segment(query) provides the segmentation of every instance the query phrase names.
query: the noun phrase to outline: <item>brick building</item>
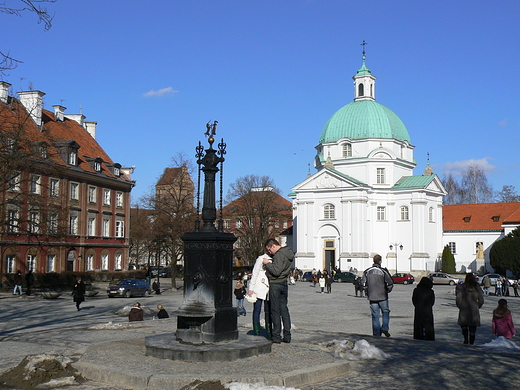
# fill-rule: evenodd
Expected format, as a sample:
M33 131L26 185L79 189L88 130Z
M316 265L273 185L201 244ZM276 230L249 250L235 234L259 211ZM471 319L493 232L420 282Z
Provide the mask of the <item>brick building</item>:
M128 265L128 237L130 206L130 192L135 183L130 178L131 168L124 168L110 158L96 140L96 122L89 121L81 114L65 115L66 108L60 105L53 106L54 112L44 109L42 99L45 94L39 91L18 92L19 99L8 95L10 84L0 80L0 159L1 171L0 206L3 217L0 226L0 268L2 273L26 272L30 269L38 273L74 271L126 270Z

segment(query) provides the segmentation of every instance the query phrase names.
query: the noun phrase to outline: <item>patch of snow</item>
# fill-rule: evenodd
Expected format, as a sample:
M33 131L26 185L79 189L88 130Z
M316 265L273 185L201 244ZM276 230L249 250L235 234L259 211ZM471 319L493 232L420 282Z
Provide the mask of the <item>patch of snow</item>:
M254 384L239 382L232 382L223 386L226 388L232 390L300 390L292 387L276 386L266 386L263 382L253 383Z
M27 356L28 361L24 369L29 372L33 372L37 370L36 366L39 362L50 360L54 360L60 363L63 368L66 368L67 364L72 362L72 359L56 353L50 352L46 353L37 355Z
M123 324L119 323L112 323L112 321L111 321L106 324L102 324L94 325L90 327L86 328L89 330L103 330L126 329L132 326L132 324L128 323Z
M496 349L520 349L520 346L511 340L507 339L502 336L500 336L488 343L483 344L483 347L491 348Z
M45 383L40 384L35 388L40 389L53 389L59 387L74 385L75 385L79 384L75 381L75 376L67 376L69 377L64 377L56 379L53 379Z
M319 344L333 351L335 357L342 358L348 360L382 360L389 359L391 356L378 348L370 344L364 339L355 342L348 340L331 340L333 341Z

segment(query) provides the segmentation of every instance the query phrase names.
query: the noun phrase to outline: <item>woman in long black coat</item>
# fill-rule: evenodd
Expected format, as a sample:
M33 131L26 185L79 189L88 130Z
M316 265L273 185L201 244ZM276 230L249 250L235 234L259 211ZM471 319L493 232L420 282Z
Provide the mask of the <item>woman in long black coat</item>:
M414 339L431 340L435 340L434 327L433 306L435 302L435 295L433 289L433 283L428 277L422 277L422 278L417 287L413 290L412 301L415 308L414 319Z
M73 300L76 304L77 309L79 312L81 302L85 301L85 296L84 298L85 290L85 286L83 282L82 281L81 277L77 277L76 280L75 285L74 285L72 294L73 296Z

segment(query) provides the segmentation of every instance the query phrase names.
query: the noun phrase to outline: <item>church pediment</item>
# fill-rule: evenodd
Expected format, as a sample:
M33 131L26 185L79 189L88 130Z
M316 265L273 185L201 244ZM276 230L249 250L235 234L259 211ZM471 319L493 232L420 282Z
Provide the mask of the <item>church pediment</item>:
M351 188L363 186L367 186L365 184L358 181L333 169L326 169L326 168L309 177L303 182L293 188L293 191L297 192L300 191L320 189Z

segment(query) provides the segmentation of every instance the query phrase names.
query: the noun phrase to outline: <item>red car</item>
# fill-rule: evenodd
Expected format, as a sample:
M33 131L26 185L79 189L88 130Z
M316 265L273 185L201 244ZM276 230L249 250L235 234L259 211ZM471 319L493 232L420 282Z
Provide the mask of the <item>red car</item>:
M401 273L397 273L392 276L393 282L397 284L397 283L408 284L413 284L415 280L413 276L411 274Z

